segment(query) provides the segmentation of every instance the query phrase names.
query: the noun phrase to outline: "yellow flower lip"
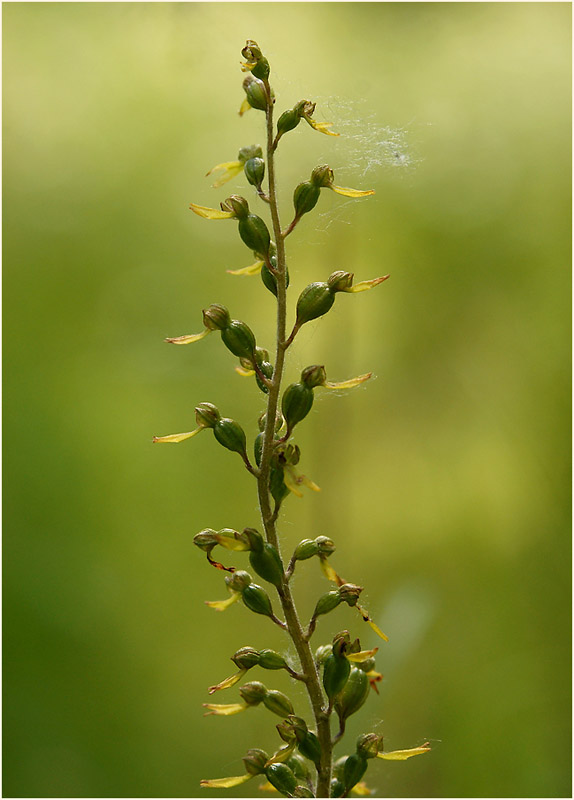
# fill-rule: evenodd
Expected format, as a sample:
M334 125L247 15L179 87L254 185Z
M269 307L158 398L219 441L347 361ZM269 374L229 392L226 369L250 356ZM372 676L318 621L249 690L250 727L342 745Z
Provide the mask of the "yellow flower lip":
M361 190L350 188L344 187L340 187L332 184L328 187L338 194L351 198L356 198L374 195L376 191L372 190Z
M215 209L198 205L193 203L191 203L189 207L197 215L210 220L229 219L235 218L234 212L223 211L219 209Z
M386 752L380 752L376 755L379 758L387 760L406 760L411 757L431 751L431 748L429 742L425 742L424 744L416 748Z
M184 345L195 342L199 341L207 336L211 331L207 329L202 332L198 334L186 335L170 338L166 338L164 342L179 345Z
M178 443L187 439L191 438L197 434L205 428L203 426L198 428L191 432L170 435L158 437L158 436L153 437L153 443Z

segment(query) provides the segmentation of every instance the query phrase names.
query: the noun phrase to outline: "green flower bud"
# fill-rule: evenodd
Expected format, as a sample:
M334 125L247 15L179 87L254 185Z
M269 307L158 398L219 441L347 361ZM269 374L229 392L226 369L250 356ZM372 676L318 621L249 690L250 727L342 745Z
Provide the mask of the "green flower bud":
M296 311L296 325L298 329L303 324L326 314L331 308L335 300L334 294L326 282L316 282L307 286L302 292L297 302Z
M253 681L244 684L239 690L241 697L245 703L252 706L257 705L263 701L267 694L267 688L260 681Z
M247 100L251 107L256 109L265 111L268 105L267 96L263 82L249 73L243 81L243 88L246 94Z
M211 304L208 308L203 310L203 322L206 328L211 331L220 330L220 331L224 329L230 324L231 320L229 312L227 308L220 304Z
M315 653L315 659L316 663L320 666L323 664L327 657L331 655L333 651L332 649L332 645L323 645L318 648Z
M269 649L264 649L259 652L259 664L263 669L274 670L286 668L288 667L286 660L278 653Z
M194 536L193 540L195 545L205 552L210 552L217 544L217 532L212 529L205 529Z
M262 281L266 287L273 295L277 297L277 281L275 276L268 268L265 264L264 264L261 270L261 277ZM288 288L290 280L287 265L285 274L286 280L286 288ZM277 260L273 256L270 260L273 266L276 268L276 264L272 263Z
M233 195L220 203L220 206L223 211L232 212L237 220L241 220L245 219L249 213L249 206L247 201L244 197L237 195Z
M221 418L220 414L217 408L212 403L202 402L204 403L199 403L195 410L196 421L198 426L203 427L214 428Z
M292 770L298 779L306 781L311 778L311 771L307 762L303 757L296 752L294 752L285 762Z
M263 447L264 433L262 430L256 437L254 441L254 456L256 465L260 466L262 451Z
M238 159L241 163L245 164L249 160L253 158L263 158L263 151L261 145L250 145L240 149L238 155Z
M277 504L280 505L285 498L290 494L289 490L284 481L284 472L283 467L276 465L272 465L270 473L270 491L272 496Z
M316 205L320 196L320 188L309 181L298 184L294 191L293 200L295 212L295 218L298 219L305 214L310 212Z
M323 685L327 695L331 703L344 688L348 680L351 668L350 662L343 656L338 656L334 653L325 660L323 670Z
M347 794L351 791L354 786L362 779L367 769L368 764L365 758L357 754L353 754L347 758L344 768L344 774L343 781L345 786L345 790Z
M269 690L263 700L265 707L272 712L282 717L293 714L294 710L291 702L287 696L281 692L276 690Z
M313 365L304 369L301 374L301 382L312 389L323 385L326 381L326 374L324 366L318 365Z
M295 383L288 386L283 395L282 402L282 413L288 426L288 430L291 431L295 425L304 419L310 411L314 400L313 390L303 383Z
M259 216L250 213L244 218L239 220L239 224L238 228L241 239L246 245L258 255L264 258L268 256L271 239L269 231L265 223Z
M244 432L240 425L231 419L227 418L222 418L213 428L214 435L218 442L228 449L241 455L246 459L246 437Z
M334 177L333 170L327 165L321 165L313 169L310 180L311 184L319 188L327 188L332 185Z
M375 669L376 661L374 657L371 657L366 659L362 662L356 664L357 668L361 670L366 673L368 673Z
M262 54L256 42L252 40L247 40L246 46L242 50L242 54L247 60L245 68L250 69L252 74L257 78L261 80L267 80L270 73L270 66L268 61Z
M237 592L242 592L253 582L250 574L242 570L236 570L232 575L226 576L225 581L230 590Z
M327 279L327 284L331 292L335 293L338 292L345 291L352 286L354 275L351 273L343 271L336 271Z
M282 113L278 119L277 124L277 140L284 134L296 128L302 118L295 108L294 109L290 109Z
M347 682L335 701L335 709L341 723L360 709L365 702L369 694L370 686L368 678L366 674L363 670L353 667L348 678Z
M291 724L289 720L285 720L285 721L276 725L276 728L281 738L284 742L291 743L296 738L295 733Z
M266 768L265 773L267 780L281 793L288 796L292 796L297 786L297 778L290 768L285 764L279 762L272 764Z
M244 589L242 593L242 598L244 603L249 609L255 613L271 617L274 617L271 602L269 597L262 587L252 583Z
M260 370L267 379L271 380L274 370L274 366L268 361L263 361L258 365ZM268 395L269 389L263 382L256 372L256 382L261 391Z
M332 590L321 596L317 602L315 609L313 613L313 618L329 613L337 607L342 601L338 589Z
M254 335L250 328L243 322L239 320L230 320L229 324L221 331L221 338L226 347L235 355L242 358L247 358L252 361L255 357L256 340Z
M242 647L232 656L232 660L238 668L248 670L260 663L260 655L258 651L250 647Z
M349 631L343 631L334 635L332 647L334 654L338 657L344 656L349 650L351 646ZM360 645L357 650L360 650Z
M344 584L338 588L339 594L342 602L346 602L351 607L356 606L359 596L363 590L363 588L352 584Z
M358 755L366 759L375 758L378 753L381 739L376 733L361 734L357 740L356 751Z
M326 557L332 555L336 548L333 542L330 538L323 536L318 536L315 541L318 548L318 552L319 556Z
M316 735L312 731L307 731L305 735L298 742L298 748L301 754L314 763L318 769L321 759L321 749L319 741Z
M252 775L258 775L265 772L265 765L269 759L268 753L260 749L254 748L249 750L248 749L246 756L243 757L243 761L245 766L246 772Z
M269 543L265 543L261 551L254 551L250 552L249 559L252 567L258 575L276 586L280 585L283 579L283 566L279 555L275 547Z
M304 539L296 546L294 553L294 560L306 560L319 554L318 546L316 540Z
M265 175L265 161L261 158L252 158L245 162L244 168L244 172L249 184L254 186L258 189L260 189Z

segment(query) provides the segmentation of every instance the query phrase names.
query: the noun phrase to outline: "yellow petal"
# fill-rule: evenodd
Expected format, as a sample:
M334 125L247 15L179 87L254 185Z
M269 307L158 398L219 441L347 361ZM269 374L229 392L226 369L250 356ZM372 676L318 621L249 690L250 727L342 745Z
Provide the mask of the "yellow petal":
M388 279L390 275L385 276L381 277L370 280L360 282L349 288L342 290L349 293L357 293L371 289Z
M245 98L242 103L239 112L239 116L243 116L251 107L247 99L248 98Z
M374 795L374 790L369 789L367 785L363 780L354 786L352 790L352 794L362 797L368 797Z
M315 120L306 117L306 120L311 127L315 130L324 134L339 137L337 136L341 135L328 129L332 127L332 123L325 122L321 123L315 121Z
M245 704L240 703L230 704L205 704L204 702L203 706L209 710L203 716L215 715L224 716L234 715L243 711L249 707Z
M202 340L204 338L212 331L205 329L202 333L190 335L185 335L177 337L171 338L167 338L163 341L178 345L184 345Z
M200 427L191 432L176 434L153 438L153 443L178 443L186 439L188 439L194 436L204 429L204 427Z
M213 220L226 219L230 219L235 217L234 213L206 207L191 203L189 207L195 213L200 216L207 219Z
M332 189L335 192L340 195L352 198L357 198L376 194L374 190L360 190L332 185L331 184L328 188Z
M377 653L379 648L378 647L370 650L360 651L356 653L352 654L346 654L347 660L357 663L362 663L367 660L373 657Z
M233 592L231 596L227 599L222 601L205 601L205 604L214 609L218 611L223 611L239 600L242 594L238 592Z
M419 747L410 749L391 751L386 753L382 752L378 753L377 757L386 760L406 760L411 757L428 752L431 750L429 743L427 742Z
M355 607L361 615L364 621L366 621L373 630L385 641L389 641L388 637L383 633L370 617L368 611L357 603Z
M209 687L208 692L210 695L218 691L229 688L233 686L243 678L247 671L246 669L243 669L238 672L220 682L219 684Z
M320 487L310 479L303 475L299 475L297 479L299 483L301 483L311 490L317 492L321 491Z
M232 535L227 535L220 533L215 536L218 544L231 551L239 552L249 550L250 546L248 542L239 539Z
M270 759L266 762L265 767L267 767L274 763L283 763L288 759L295 749L297 744L296 739L293 742L280 748Z
M266 781L258 787L260 791L262 791L278 793L278 790L268 781Z
M227 273L238 276L251 276L259 274L261 270L264 263L263 261L256 261L255 263L246 267L236 270L227 270Z
M206 175L206 177L215 172L221 172L221 174L212 185L212 188L218 188L231 180L243 170L243 163L239 161L233 161L231 162L224 162L213 167Z
M298 497L303 497L303 495L299 488L296 477L294 473L290 468L286 467L284 471L283 479L285 484L290 491Z
M246 774L239 777L233 777L217 779L201 780L199 785L204 788L233 788L242 784L254 777L252 774Z
M325 576L329 580L335 583L339 586L343 585L344 583L343 579L338 575L329 563L326 558L320 558L320 562L321 568Z
M245 377L251 377L255 375L256 374L254 370L252 370L246 369L240 366L235 366L235 370L240 376Z
M338 382L334 382L326 381L323 385L323 387L331 389L348 389L353 388L363 383L368 380L372 377L372 373L367 373L351 379L346 381Z

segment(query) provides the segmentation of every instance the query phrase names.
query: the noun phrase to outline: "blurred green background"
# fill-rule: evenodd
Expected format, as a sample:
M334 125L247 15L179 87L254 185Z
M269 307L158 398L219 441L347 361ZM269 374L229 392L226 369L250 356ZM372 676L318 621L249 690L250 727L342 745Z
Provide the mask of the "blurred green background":
M287 501L280 537L287 552L302 538L329 534L339 546L332 562L346 578L365 586L365 603L391 640L380 648L381 691L349 725L349 746L362 730L383 733L387 750L433 742L433 754L403 764L376 762L367 780L382 796L570 796L570 175L570 3L337 4L10 3L4 5L4 715L4 796L197 797L199 778L241 774L246 747L276 748L275 718L263 709L227 719L203 718L206 687L233 672L229 657L242 645L283 648L281 632L240 605L219 616L202 604L225 596L223 581L191 543L198 529L258 525L253 481L236 458L205 435L175 447L151 447L151 436L191 429L196 402L210 400L254 435L263 400L254 383L233 374L234 360L214 336L192 348L166 348L162 338L201 330L200 308L221 301L252 326L263 346L274 339L273 300L258 278L233 278L224 272L252 262L233 224L202 221L188 210L189 201L212 206L235 190L257 203L243 177L217 192L203 176L212 165L235 158L239 147L263 139L263 114L254 110L241 119L240 51L246 37L257 39L271 60L279 112L305 97L318 101L316 119L332 121L340 139L319 135L303 124L282 141L278 162L283 219L290 219L292 189L317 163L330 163L340 184L377 190L369 201L349 201L328 192L289 240L293 301L306 284L347 268L360 280L391 272L391 280L367 294L340 297L329 316L303 328L289 360L289 382L309 363L324 363L333 381L374 369L377 380L341 397L321 395L298 436L304 470L323 490ZM294 589L305 617L328 585L314 562L299 569ZM347 626L372 648L377 641L351 610L339 609L318 625L317 645ZM254 677L285 691L288 676L262 672ZM227 794L258 793L255 782ZM295 690L296 707L305 713L305 698ZM235 688L221 702L236 701Z

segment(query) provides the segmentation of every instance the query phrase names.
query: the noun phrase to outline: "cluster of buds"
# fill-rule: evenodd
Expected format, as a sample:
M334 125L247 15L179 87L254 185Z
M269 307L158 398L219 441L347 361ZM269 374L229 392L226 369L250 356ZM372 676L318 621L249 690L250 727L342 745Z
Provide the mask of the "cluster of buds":
M312 652L310 642L320 619L341 606L355 609L382 639L388 640L359 601L363 588L340 577L329 561L336 548L331 537L323 534L298 542L288 563L282 559L276 527L283 502L291 493L301 498L303 486L317 493L320 487L298 470L302 451L293 438L294 429L307 418L313 406L315 389L347 390L364 384L373 373L337 382L328 380L324 364L312 364L301 371L300 378L281 390L286 352L303 325L330 312L338 293L357 294L381 284L389 275L355 283L352 272L337 269L324 281L311 283L299 294L295 310L295 323L288 337L286 326L286 294L289 284L284 242L300 221L316 207L323 188L353 200L374 195L374 191L336 186L333 171L328 165L319 165L293 191L294 217L286 229L280 227L273 156L282 138L304 121L315 131L337 137L330 123L315 120L316 103L304 99L282 113L273 126L275 94L269 80L272 68L256 42L249 39L242 51L243 88L245 95L240 114L252 108L266 113L267 146L251 145L241 147L236 160L219 163L206 174L215 176L214 189L243 174L256 201L270 207L271 226L251 210L247 198L232 193L215 208L191 203L190 210L206 220L236 220L239 237L256 259L250 266L227 271L236 276L260 275L264 286L277 300L277 333L274 358L266 348L258 346L255 334L243 320L233 319L227 307L216 302L203 309L203 332L165 339L170 344L187 345L218 331L225 346L239 362L234 369L240 376L253 376L268 405L257 421L259 429L253 440L253 463L249 459L247 436L242 426L232 419L222 417L217 407L204 401L195 407L196 428L189 432L153 438L156 443L178 443L211 428L217 442L230 451L238 453L257 483L263 533L255 527L214 529L206 527L194 536L193 543L205 554L210 565L224 572L228 598L205 604L220 612L241 600L247 611L266 617L288 634L301 663L298 670L283 653L268 648L240 647L231 658L236 671L207 689L210 695L236 687L240 698L231 703L204 703L205 715L226 717L260 706L282 718L276 729L281 742L272 756L257 748L249 749L243 759L246 774L236 777L202 780L201 786L212 789L234 788L260 775L264 782L261 788L274 790L287 797L342 797L369 792L362 780L371 759L403 760L428 751L428 744L409 750L383 752L381 737L371 733L358 737L355 752L332 763L332 746L344 736L348 718L360 710L383 677L376 669L375 656L379 648L366 649L345 630ZM306 628L301 628L290 586L297 563L316 558L332 588L320 593ZM257 680L243 682L248 672L256 667L269 671L283 670L306 687L314 713L315 727L297 714L290 696ZM268 585L267 589L255 582L243 564L224 564L213 557L217 547L227 552L224 560L247 559L251 570ZM277 617L268 590L276 593L285 619ZM336 713L340 729L333 739L329 722Z

